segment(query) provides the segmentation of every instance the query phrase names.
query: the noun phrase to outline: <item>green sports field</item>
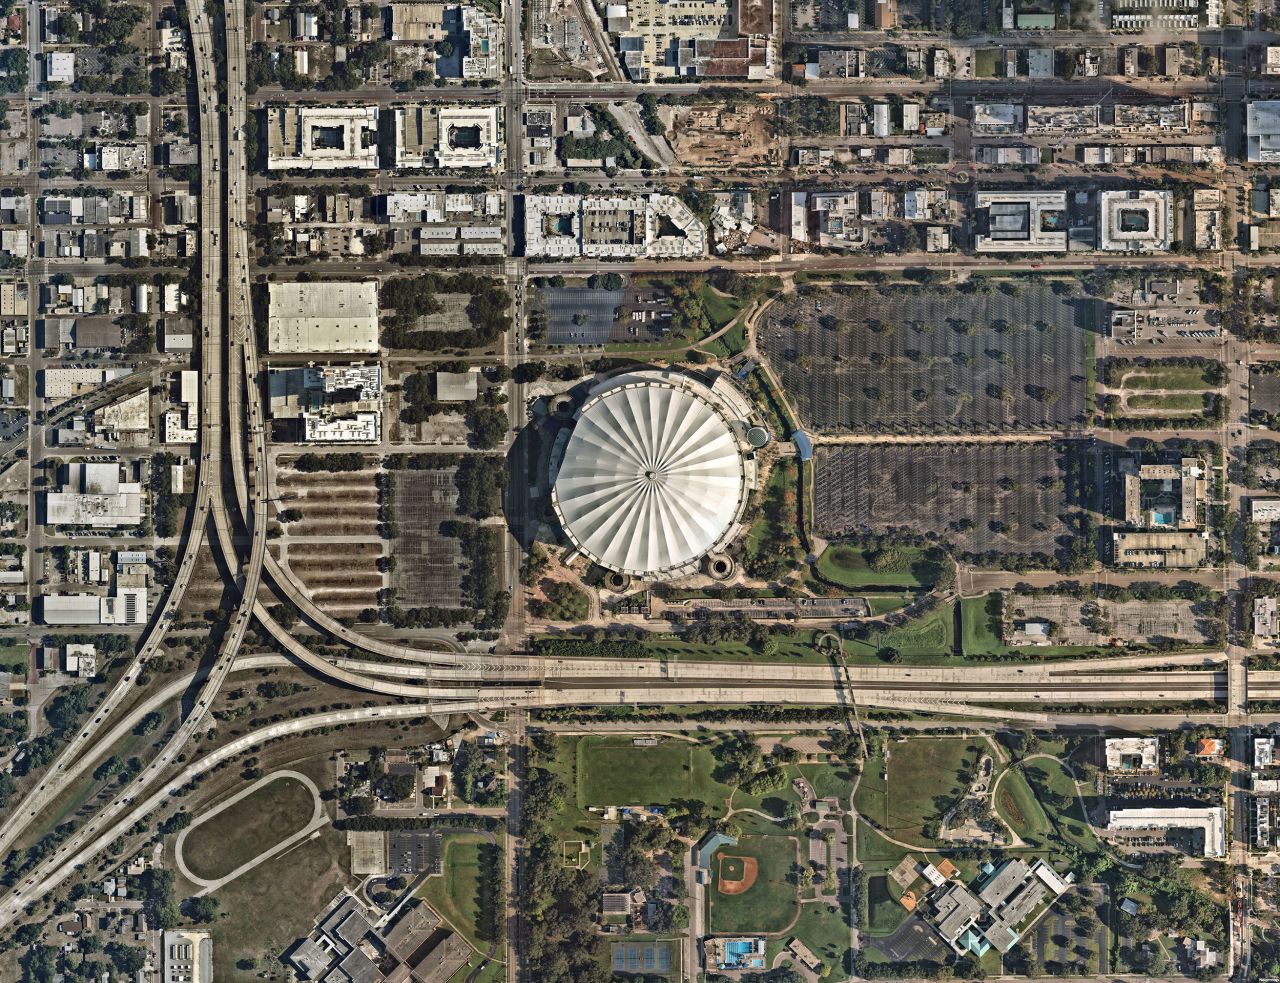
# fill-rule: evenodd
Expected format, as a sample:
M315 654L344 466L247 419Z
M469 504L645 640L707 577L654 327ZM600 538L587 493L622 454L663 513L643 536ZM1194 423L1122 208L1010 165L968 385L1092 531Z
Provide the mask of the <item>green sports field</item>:
M679 799L698 798L718 807L731 793L731 789L710 778L714 763L710 751L702 745L674 739L663 739L655 746L635 746L630 737L587 736L577 742L577 803L579 807L667 804Z
M798 859L798 842L795 837L783 835L755 835L742 837L736 846L724 846L712 859L712 883L707 893L709 923L711 931L717 933L771 933L785 931L796 917L798 905L796 887L788 881L789 872ZM721 856L754 857L758 865L757 880L743 894L722 895L719 890L719 858Z

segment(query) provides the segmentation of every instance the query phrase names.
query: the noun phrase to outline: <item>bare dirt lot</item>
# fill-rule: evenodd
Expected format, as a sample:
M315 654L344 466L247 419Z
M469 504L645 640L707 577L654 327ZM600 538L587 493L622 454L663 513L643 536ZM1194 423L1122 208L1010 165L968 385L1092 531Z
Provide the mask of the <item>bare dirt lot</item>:
M670 114L669 137L677 160L690 170L732 167L738 170L776 166L780 163L780 145L776 137L776 110L772 103L762 100L743 100L733 108L723 104L709 103L677 108Z

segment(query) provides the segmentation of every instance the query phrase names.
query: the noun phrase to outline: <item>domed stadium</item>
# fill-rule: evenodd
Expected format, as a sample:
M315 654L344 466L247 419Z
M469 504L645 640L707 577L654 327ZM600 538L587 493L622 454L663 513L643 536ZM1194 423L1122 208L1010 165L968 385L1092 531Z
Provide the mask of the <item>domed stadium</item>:
M579 410L552 488L552 504L566 536L577 550L605 569L644 579L667 579L696 571L700 559L733 539L755 475L755 461L745 437L749 405L723 378L710 385L685 373L644 369L616 377L598 386Z

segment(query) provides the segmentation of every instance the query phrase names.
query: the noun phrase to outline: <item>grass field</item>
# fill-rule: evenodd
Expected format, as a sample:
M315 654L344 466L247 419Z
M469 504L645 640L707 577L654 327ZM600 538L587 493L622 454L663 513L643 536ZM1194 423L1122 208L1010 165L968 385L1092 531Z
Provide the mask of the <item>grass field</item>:
M893 627L873 632L866 640L845 640L845 650L850 656L865 655L875 656L881 648L890 647L896 649L903 658L935 657L944 660L952 657L954 646L954 605L949 602L920 618L912 620L900 627Z
M1173 412L1201 412L1205 408L1203 394L1198 392L1183 393L1148 394L1144 393L1128 395L1126 406L1131 410L1159 410Z
M491 854L499 848L480 833L462 832L447 834L442 845L443 875L428 878L419 890L418 894L480 953L484 953L493 940L487 937L490 932L482 927L482 912L488 906L501 904L501 897L487 898L483 896L483 865L497 861Z
M771 933L785 931L795 917L798 904L795 886L789 882L789 872L798 859L798 846L795 838L783 835L742 836L737 845L723 848L722 852L736 856L755 857L758 863L758 876L754 884L741 895L720 894L718 865L713 857L713 881L707 894L711 932L730 933Z
M868 906L868 923L866 931L869 936L885 937L891 935L907 917L908 913L897 900L896 887L887 875L874 875L867 878Z
M904 607L914 599L914 595L905 593L898 593L894 594L869 595L865 598L870 606L872 615L886 614Z
M305 826L313 814L314 800L310 790L294 778L280 778L264 785L209 820L192 828L184 843L183 858L193 874L208 880L215 880L226 875Z
M887 778L883 759L875 756L867 762L855 796L856 809L895 839L923 846L933 845L934 841L924 836L924 827L941 817L967 786L985 749L984 745L971 738L911 738L889 744Z
M636 747L628 737L581 737L577 747L577 801L579 806L663 804L689 797L710 801L726 799L732 790L710 778L714 763L709 748L679 740L666 740L654 747Z
M1085 852L1096 852L1099 848L1098 841L1084 820L1074 781L1062 765L1052 758L1037 758L1024 764L1027 777L1033 789L1041 786L1059 797L1070 798L1070 805L1060 813L1051 808L1046 808L1046 812L1054 826L1059 839Z
M978 78L995 78L997 70L997 60L1001 54L1001 50L992 48L979 48L974 51L974 75Z
M698 295L713 327L717 330L739 315L743 308L743 301L739 298L722 294L705 283Z
M1028 784L1020 769L1016 768L1006 773L1000 780L995 802L997 813L1013 832L1032 847L1046 847L1054 828L1053 824Z
M831 583L852 589L857 589L871 586L927 588L931 585L927 565L923 561L921 551L914 547L905 546L895 548L901 560L881 569L872 569L870 555L866 550L847 544L836 544L829 547L818 559L815 565L816 572Z
M744 350L747 344L747 338L745 324L739 321L722 336L710 342L703 347L720 358L728 358Z
M349 880L348 857L344 834L326 826L316 839L310 839L270 860L215 892L213 896L221 903L221 916L207 927L213 937L213 977L220 981L248 981L256 978L255 974L237 969L237 961L254 958L262 967L275 966L278 955L311 929L314 918Z
M1130 390L1170 390L1174 389L1203 390L1209 387L1203 369L1195 366L1163 365L1156 363L1125 373L1123 380L1123 388Z
M849 952L849 927L841 908L818 903L800 905L800 914L793 928L785 935L768 941L766 951L771 966L774 955L782 950L787 940L794 935L807 945L826 965L834 967L830 979L842 979Z

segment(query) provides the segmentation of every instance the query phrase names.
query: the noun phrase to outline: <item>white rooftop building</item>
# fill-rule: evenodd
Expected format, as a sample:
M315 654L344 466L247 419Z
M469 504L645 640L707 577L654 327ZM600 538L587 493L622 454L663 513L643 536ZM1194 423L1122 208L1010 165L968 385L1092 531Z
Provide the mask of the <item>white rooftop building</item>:
M1255 163L1274 163L1280 160L1280 100L1253 100L1248 103L1246 113L1247 161Z
M348 282L339 281L278 283L269 283L268 350L273 353L377 353L379 349L378 330L378 286L375 280Z
M1204 857L1218 858L1226 856L1225 823L1225 808L1217 807L1151 808L1110 810L1107 829L1114 831L1181 829L1201 830L1204 835Z
M1064 191L1035 192L1020 191L1016 192L978 192L975 197L976 224L975 249L980 252L1065 252L1068 246L1068 237L1066 211L1068 194Z
M297 106L271 106L266 110L267 170L309 170L378 169L378 110L376 106Z
M1172 245L1173 229L1173 192L1163 190L1134 190L1130 191L1103 191L1099 193L1099 245L1102 250L1117 252L1167 252Z
M690 375L672 371L643 370L612 378L598 386L580 409L555 471L552 502L565 534L577 550L601 566L628 575L662 579L694 570L703 556L722 547L736 534L739 520L755 478L755 461L738 434L749 408L723 378L711 386Z
M525 202L525 255L567 258L582 256L596 258L695 258L707 253L707 229L680 199L670 195L586 196L568 194L526 195Z
M1155 737L1131 737L1129 738L1108 738L1105 742L1105 752L1106 766L1109 771L1155 771L1159 766L1159 740Z

